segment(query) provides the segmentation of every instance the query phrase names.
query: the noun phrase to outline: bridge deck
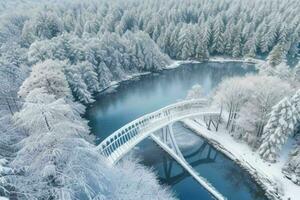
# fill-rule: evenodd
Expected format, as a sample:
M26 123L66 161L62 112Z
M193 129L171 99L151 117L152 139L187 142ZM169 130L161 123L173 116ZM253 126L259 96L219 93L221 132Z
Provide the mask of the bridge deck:
M106 157L111 164L114 164L136 145L155 131L158 130L167 125L185 118L194 117L198 115L212 116L219 115L218 111L217 113L207 109L207 101L202 99L200 100L192 100L176 103L149 114L143 116L127 124L116 131L99 144L97 148L101 153L102 155Z
M179 121L185 118L200 116L220 117L220 112L213 112L208 108L207 100L203 99L198 99L196 100L190 100L184 101L170 105L154 112L143 116L125 125L113 133L97 146L97 150L107 159L109 163L113 165L136 145L149 136L151 136L154 141L166 151L195 178L195 180L201 184L205 189L212 194L214 198L221 200L225 199L209 182L198 174L188 163L182 155L178 147L174 138L173 133L170 133L170 135L175 151L153 134L155 132L177 121Z

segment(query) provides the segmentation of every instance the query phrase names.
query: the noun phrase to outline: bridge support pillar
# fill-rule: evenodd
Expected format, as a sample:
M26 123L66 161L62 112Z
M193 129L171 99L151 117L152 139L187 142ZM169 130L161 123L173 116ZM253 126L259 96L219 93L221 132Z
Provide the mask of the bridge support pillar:
M178 146L174 135L173 128L173 124L170 124L165 127L161 129L162 137L162 139L161 137L163 143L170 147L179 157L183 158L183 156Z

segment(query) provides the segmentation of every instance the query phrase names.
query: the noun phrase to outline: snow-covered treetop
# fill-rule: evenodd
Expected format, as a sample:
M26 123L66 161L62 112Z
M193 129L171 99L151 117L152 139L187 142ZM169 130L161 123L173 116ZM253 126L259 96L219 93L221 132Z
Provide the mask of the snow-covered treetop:
M197 84L193 86L188 92L186 99L198 99L203 98L204 94L203 93L203 89L201 85Z
M19 94L23 98L27 96L29 92L36 88L42 88L47 91L47 94L51 94L57 97L58 98L63 97L70 96L71 93L66 80L63 70L64 63L59 61L49 60L47 60L42 63L37 64L32 67L32 71L29 78L26 79L20 89Z

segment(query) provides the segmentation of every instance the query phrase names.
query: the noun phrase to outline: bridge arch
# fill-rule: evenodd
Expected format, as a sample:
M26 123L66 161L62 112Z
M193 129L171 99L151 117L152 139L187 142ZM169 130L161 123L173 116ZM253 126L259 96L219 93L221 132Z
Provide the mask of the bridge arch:
M213 112L209 109L207 100L203 99L198 99L194 100L187 100L170 105L151 113L145 115L125 125L113 133L103 141L96 147L112 166L119 161L123 156L140 142L150 136L154 142L155 142L180 164L190 175L218 200L225 199L222 194L217 191L207 180L200 176L184 158L178 146L173 133L172 126L173 123L189 117L203 116L205 122L207 117L217 119L217 123L216 130L220 120L221 112ZM207 123L202 124L210 126L212 120ZM160 131L161 129L161 134L154 134Z
M97 148L104 157L113 165L117 162L128 152L136 145L156 131L166 126L182 119L191 117L200 116L219 116L220 112L212 112L208 107L208 103L206 99L199 99L195 100L189 100L183 101L170 105L151 113L145 115L125 125L113 133L98 145Z

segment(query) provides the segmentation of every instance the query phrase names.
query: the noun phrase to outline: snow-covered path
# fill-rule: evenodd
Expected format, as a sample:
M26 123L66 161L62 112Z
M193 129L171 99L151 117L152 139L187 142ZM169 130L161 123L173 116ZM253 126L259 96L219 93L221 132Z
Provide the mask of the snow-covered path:
M299 200L300 198L300 187L295 184L291 181L285 177L281 170L283 166L284 162L282 160L274 164L268 163L262 160L257 153L252 151L250 147L247 144L237 141L228 134L222 131L216 132L210 131L205 128L192 119L186 119L182 121L186 126L202 137L206 139L217 149L222 152L249 172L253 177L262 187L266 192L270 199Z

